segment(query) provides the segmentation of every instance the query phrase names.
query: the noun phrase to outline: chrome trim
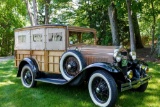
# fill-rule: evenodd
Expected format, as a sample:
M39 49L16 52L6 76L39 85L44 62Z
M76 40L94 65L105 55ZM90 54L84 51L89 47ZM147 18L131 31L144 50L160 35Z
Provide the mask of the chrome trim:
M132 81L122 84L121 85L121 92L127 90L134 88L137 88L143 84L147 83L148 81L151 77L149 76L142 78L138 80L134 81L130 82Z

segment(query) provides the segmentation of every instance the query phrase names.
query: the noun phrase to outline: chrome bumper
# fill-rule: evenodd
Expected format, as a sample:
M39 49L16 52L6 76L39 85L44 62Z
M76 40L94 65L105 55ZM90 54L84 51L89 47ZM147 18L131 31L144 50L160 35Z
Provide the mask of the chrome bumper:
M141 85L147 83L150 78L150 76L146 76L148 77L145 77L135 81L129 82L122 84L121 85L121 92L127 90L134 88L137 88Z

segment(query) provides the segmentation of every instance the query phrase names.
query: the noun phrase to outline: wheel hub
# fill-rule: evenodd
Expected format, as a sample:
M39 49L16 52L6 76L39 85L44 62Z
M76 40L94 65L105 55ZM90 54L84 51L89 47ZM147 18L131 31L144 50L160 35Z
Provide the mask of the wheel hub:
M96 91L96 93L100 93L100 90L97 86Z
M68 67L66 68L72 72L76 71L77 67L77 65L75 61L70 61L67 66Z
M72 66L69 64L67 65L67 69L69 69L70 70Z

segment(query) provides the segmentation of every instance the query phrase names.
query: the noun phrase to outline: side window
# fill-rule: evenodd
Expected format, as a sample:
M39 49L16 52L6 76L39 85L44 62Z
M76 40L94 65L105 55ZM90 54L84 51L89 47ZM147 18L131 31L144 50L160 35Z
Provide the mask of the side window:
M70 32L69 38L69 42L72 46L72 44L76 44L79 43L78 34L73 32Z
M19 35L18 38L18 43L25 43L26 41L26 35Z
M94 34L92 33L82 33L82 42L87 45L93 45L95 42Z
M42 42L42 34L33 34L33 42Z
M89 32L90 33L86 32L88 33L82 32L69 32L69 41L70 45L82 45L83 44L87 45L91 45L95 43L95 41L94 34Z
M49 42L56 41L62 41L63 40L62 36L62 32L57 32L59 33L49 33L48 36L48 40Z

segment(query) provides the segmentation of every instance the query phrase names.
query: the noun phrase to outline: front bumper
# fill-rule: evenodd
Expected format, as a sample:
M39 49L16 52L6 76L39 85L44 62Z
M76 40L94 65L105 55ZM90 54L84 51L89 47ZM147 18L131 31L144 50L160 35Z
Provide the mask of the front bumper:
M143 84L147 83L150 78L150 76L145 76L147 77L141 78L138 80L129 82L122 84L121 85L121 92L127 90L134 88L137 88Z

